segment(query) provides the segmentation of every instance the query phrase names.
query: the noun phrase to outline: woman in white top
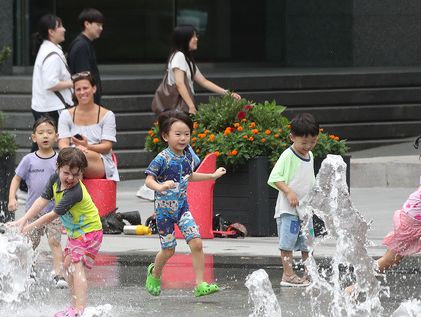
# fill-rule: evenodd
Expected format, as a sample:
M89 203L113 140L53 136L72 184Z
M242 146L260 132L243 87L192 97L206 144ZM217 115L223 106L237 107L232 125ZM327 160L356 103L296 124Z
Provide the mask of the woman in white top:
M60 114L58 128L59 138L58 145L60 149L70 146L76 146L84 152L88 162L88 166L84 172L84 178L107 178L115 181L119 181L119 174L115 163L112 156L112 147L114 142L116 142L116 127L115 116L113 112L99 105L94 103L94 95L97 90L90 72L83 72L72 75L77 106L65 110Z
M189 108L189 113L195 114L197 109L193 99L189 93L189 89L194 96L193 82L195 82L208 90L221 95L227 94L229 90L226 90L205 78L197 66L191 53L197 49L198 45L198 37L196 29L190 25L176 26L173 32L173 46L168 61L168 84L173 85L175 84L180 95ZM236 99L241 99L240 95L236 93L230 93ZM187 78L187 83L185 82L185 78Z
M188 112L192 114L196 113L197 109L193 99L194 93L193 83L195 82L210 91L223 95L230 92L224 89L205 78L197 66L192 55L193 51L197 50L198 38L197 30L191 25L176 26L173 32L173 45L169 56L167 65L168 79L168 84L172 86L175 84L178 92L188 107ZM148 200L154 200L154 192L144 185L139 188L136 194L137 197ZM240 95L236 93L231 93L231 96L236 99L241 99Z
M47 14L40 18L38 32L36 36L35 52L37 52L33 73L32 88L32 98L31 107L35 121L40 117L48 115L57 123L60 111L64 109L66 105L72 105L72 87L71 74L69 73L67 63L60 45L65 39L65 29L60 18L51 14Z

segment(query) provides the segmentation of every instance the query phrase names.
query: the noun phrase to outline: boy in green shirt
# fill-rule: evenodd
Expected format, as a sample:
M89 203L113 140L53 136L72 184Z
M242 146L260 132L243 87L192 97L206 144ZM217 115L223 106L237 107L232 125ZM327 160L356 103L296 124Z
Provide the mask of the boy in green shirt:
M276 219L279 239L279 248L281 252L281 258L283 266L283 273L281 286L306 286L310 283L307 277L300 278L293 270L293 250L301 250L303 262L308 258L309 252L305 235L303 234L300 222L296 208L301 200L306 196L315 182L313 155L311 151L315 146L317 142L319 131L319 126L312 115L308 113L303 113L297 115L291 122L291 132L290 137L293 143L290 147L283 152L274 167L268 179L268 184L279 191L276 205L274 218Z

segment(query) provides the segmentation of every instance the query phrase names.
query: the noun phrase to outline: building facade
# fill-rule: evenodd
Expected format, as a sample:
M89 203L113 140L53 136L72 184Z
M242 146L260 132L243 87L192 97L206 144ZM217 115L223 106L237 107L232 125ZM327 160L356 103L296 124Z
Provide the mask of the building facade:
M396 0L169 0L4 0L0 6L13 2L13 43L14 49L13 66L31 66L34 58L31 52L31 36L36 29L37 22L44 13L54 13L62 18L66 29L66 40L63 46L65 51L71 41L80 31L76 18L83 7L94 7L105 13L106 21L102 38L95 43L99 64L110 64L163 63L168 53L172 28L178 24L194 24L198 30L200 36L199 49L195 57L201 62L222 63L244 63L271 64L288 67L337 67L360 66L421 66L420 42L421 32L421 3L417 0L400 1L398 6Z

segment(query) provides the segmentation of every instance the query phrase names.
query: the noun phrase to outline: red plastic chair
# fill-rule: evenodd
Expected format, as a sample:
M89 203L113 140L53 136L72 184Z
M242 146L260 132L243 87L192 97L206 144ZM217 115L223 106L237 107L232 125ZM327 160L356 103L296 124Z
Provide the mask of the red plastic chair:
M203 239L213 239L214 237L212 225L213 217L213 192L215 184L215 180L207 180L209 181L193 182L189 182L187 189L187 199L190 210L196 222L199 227L199 231ZM213 173L216 169L216 159L217 157L215 153L211 153L206 156L197 169L196 172L201 173ZM183 238L183 236L177 226L175 234L176 238Z
M100 217L103 217L116 210L116 186L117 186L115 181L103 178L104 179L83 179L82 181L89 193L94 203L98 209ZM113 151L112 156L113 160L117 168L118 164L116 156Z

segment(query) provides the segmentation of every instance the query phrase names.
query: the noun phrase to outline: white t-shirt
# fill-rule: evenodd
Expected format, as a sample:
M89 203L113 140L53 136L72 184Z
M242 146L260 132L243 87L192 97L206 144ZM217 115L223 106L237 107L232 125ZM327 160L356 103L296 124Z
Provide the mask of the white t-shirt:
M195 94L193 84L193 82L191 78L191 72L184 54L180 51L177 51L170 59L170 61L168 65L168 83L169 85L173 85L175 84L175 80L174 69L177 68L186 73L189 85L193 94ZM196 75L201 73L200 72L200 71L196 64Z
M60 46L55 44L48 40L44 40L40 48L35 61L33 73L32 88L32 97L31 108L38 112L49 112L66 108L62 102L54 92L47 89L55 86L61 81L70 80L71 76L66 66L66 60ZM59 91L60 93L68 104L72 104L72 90L68 88ZM58 54L53 54L46 58L50 52L55 52Z
M295 192L300 202L304 199L311 189L315 181L313 156L312 152L309 152L309 158L307 159L301 157L293 151L292 147L288 147L281 155L274 167L268 179L268 184L279 191L275 209L275 213L274 218L278 218L281 214L285 213L294 215L298 215L296 208L291 206L285 194L276 187L275 183L281 181L285 183L289 188Z

